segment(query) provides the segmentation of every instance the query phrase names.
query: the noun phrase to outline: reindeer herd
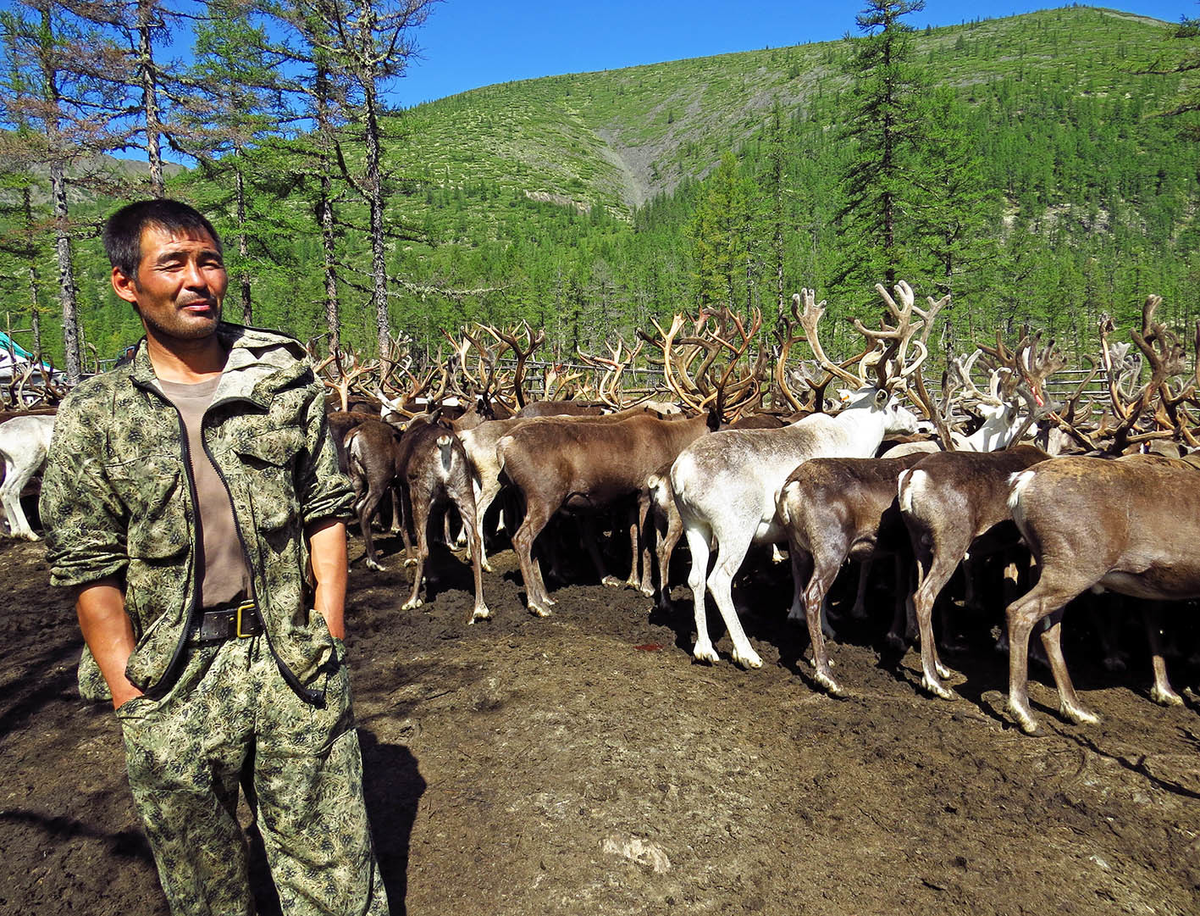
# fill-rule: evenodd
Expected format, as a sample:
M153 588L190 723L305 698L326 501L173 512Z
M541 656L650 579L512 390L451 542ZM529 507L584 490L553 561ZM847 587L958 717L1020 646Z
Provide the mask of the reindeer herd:
M829 591L849 559L860 563L859 589L850 615L865 616L865 594L884 561L894 569L894 609L887 641L898 648L919 642L923 689L935 697L952 698L934 629L934 608L960 565L969 589L988 557L1001 557L1014 593L1006 612L1010 676L1008 710L1023 731L1039 730L1026 696L1030 639L1036 630L1058 690L1062 716L1081 724L1098 721L1076 695L1061 649L1063 607L1090 588L1140 599L1153 665L1155 702L1182 704L1167 678L1156 602L1200 597L1200 481L1191 451L1200 447L1200 367L1187 368L1186 346L1154 316L1159 298L1148 297L1130 346L1112 342L1113 322L1100 326L1101 352L1080 385L1056 399L1047 383L1066 363L1055 346L1027 333L1012 347L1001 338L964 355L947 354L939 387L926 384L932 333L949 297L920 305L903 281L892 292L877 286L886 311L878 329L853 321L864 349L841 362L828 356L819 334L825 307L809 289L795 296L771 335L762 334L762 316L707 312L610 347L607 357L577 352L577 364L545 363L540 400L530 397L532 358L545 336L530 329L466 328L422 367L401 348L386 365L335 352L315 367L330 389L328 424L354 488L366 565L381 569L373 532L387 506L415 576L405 608L419 607L432 530L468 547L474 578L472 622L492 616L483 594L488 544L502 525L512 540L530 613L549 616L554 605L542 565L560 566L563 535L544 537L546 530L572 523L603 584L636 588L670 609L672 550L686 539L698 662L719 661L708 626L709 594L730 636L733 662L748 669L762 664L739 619L733 593L753 548L786 549L794 583L789 620L808 625L814 681L831 694L843 693L827 650ZM0 424L0 452L5 458L4 507L12 535L33 537L16 498L40 458L52 418L20 418ZM600 540L606 529L629 534L629 575L623 580L609 573ZM655 383L632 388L620 384L645 351ZM793 358L799 343L807 344L812 360Z

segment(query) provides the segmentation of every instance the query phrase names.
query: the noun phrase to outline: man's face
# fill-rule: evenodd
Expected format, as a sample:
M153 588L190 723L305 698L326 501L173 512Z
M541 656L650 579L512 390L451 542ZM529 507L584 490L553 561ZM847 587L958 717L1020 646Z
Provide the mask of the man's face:
M136 279L125 276L118 268L113 269L112 280L115 291L122 298L134 304L149 334L160 339L195 340L214 334L221 316L221 303L226 291L228 279L216 242L207 232L172 232L156 226L143 228L140 240L141 257Z

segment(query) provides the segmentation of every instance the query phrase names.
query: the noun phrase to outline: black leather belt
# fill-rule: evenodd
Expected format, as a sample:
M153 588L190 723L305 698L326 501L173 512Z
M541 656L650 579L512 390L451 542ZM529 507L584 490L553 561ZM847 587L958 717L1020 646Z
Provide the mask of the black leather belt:
M246 638L263 634L264 628L254 600L247 600L242 602L203 611L199 623L193 626L189 634L189 643L204 643L235 638Z

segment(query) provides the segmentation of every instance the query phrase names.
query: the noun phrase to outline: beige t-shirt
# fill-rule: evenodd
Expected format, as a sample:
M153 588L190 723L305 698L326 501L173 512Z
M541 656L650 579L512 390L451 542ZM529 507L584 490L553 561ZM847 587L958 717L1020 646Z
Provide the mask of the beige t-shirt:
M226 486L204 448L201 433L201 420L214 395L221 377L217 376L210 380L197 383L181 383L156 380L160 390L179 410L186 429L198 504L198 527L203 548L197 559L201 566L201 602L203 608L214 608L251 596L251 577L236 527L232 501Z

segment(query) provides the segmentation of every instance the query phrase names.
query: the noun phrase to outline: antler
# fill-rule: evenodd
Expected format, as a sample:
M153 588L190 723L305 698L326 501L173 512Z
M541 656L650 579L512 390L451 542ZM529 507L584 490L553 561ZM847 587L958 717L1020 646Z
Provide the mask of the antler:
M657 320L652 318L652 323L658 332L658 340L639 330L638 335L642 340L658 348L662 353L662 361L665 383L668 389L688 407L699 412L707 411L707 406L693 396L676 378L676 368L672 364L672 345L679 331L683 329L685 320L683 314L675 314L669 330L664 330Z
M349 395L351 388L357 384L359 379L365 375L377 371L379 364L373 361L365 363L360 362L358 355L352 350L349 355L350 361L349 369L343 365L344 352L339 349L333 352L330 357L323 361L319 368L324 369L331 365L336 368L338 375L334 378L324 377L323 381L325 385L338 393L340 401L340 409L344 411L348 410Z
M800 323L805 333L805 338L817 361L826 372L856 387L860 385L860 380L848 371L843 366L833 362L825 353L819 339L818 326L820 320L826 312L826 301L822 300L818 305L815 301L815 291L807 288L792 296L792 313ZM798 311L802 300L804 305L803 311Z
M885 317L879 330L868 329L859 319L852 320L856 330L881 351L875 360L867 360L860 364L860 370L870 363L874 366L878 387L889 390L905 386L908 378L916 373L929 355L927 340L932 327L932 319L951 300L948 295L937 301L927 297L929 308L923 311L915 306L915 298L911 287L901 279L894 289L903 306L898 305L882 284L876 284L876 289L883 299L895 323L895 327L889 327ZM921 354L912 362L908 362L908 348L917 332L924 329L924 334L914 342ZM914 311L919 320L913 322Z
M545 341L545 329L539 329L535 335L527 321L523 321L522 326L527 347L522 347L517 327L510 331L497 330L485 325L484 329L499 341L505 343L513 351L516 361L513 377L514 392L519 406L524 407L527 402L524 387L526 363L531 355Z

